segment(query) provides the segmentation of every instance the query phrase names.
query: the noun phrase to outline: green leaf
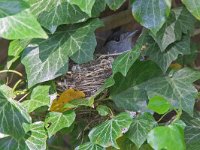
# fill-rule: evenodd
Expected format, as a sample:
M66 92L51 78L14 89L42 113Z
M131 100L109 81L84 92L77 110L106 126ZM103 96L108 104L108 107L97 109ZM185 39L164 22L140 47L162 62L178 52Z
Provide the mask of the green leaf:
M106 149L98 145L94 144L90 142L88 142L86 143L81 145L75 148L75 150L106 150Z
M6 134L18 139L19 137L19 139L25 135L25 130L23 126L23 125L28 124L31 122L30 116L27 113L20 105L18 102L12 99L11 95L7 95L10 93L2 90L2 86L6 87L4 86L6 85L1 85L0 88L0 116L1 120L0 133Z
M187 34L189 30L190 32L194 29L195 19L187 9L183 7L178 7L180 8L173 9L173 13L175 14L176 22L176 28L180 28L180 29L183 33Z
M0 139L0 146L1 150L29 150L29 149L26 144L24 140L22 139L16 140L13 138L9 136L10 137L7 137Z
M132 5L132 12L134 17L140 24L149 29L154 33L152 34L156 34L163 25L165 22L170 13L171 4L171 0L135 0Z
M120 150L137 150L137 148L134 143L130 141L127 137L127 135L126 137L125 135L117 139L117 143L119 146ZM108 148L106 149L108 150L118 150L116 148L110 147Z
M181 40L182 34L182 33L187 34L189 33L187 32L193 30L194 26L194 18L185 8L181 7L179 8L177 8L172 11L171 15L167 21L156 35L152 34L151 35L154 39L158 45L162 53L163 52L164 52L168 46L176 41L177 41Z
M188 114L192 115L193 113L193 109L195 101L195 99L197 95L197 91L193 85L192 83L197 80L200 79L200 72L188 68L184 68L176 72L172 75L167 76L163 77L158 77L150 80L143 85L148 94L148 97L152 97L156 95L162 96L163 97L167 100L175 107L179 109L180 108L187 112Z
M44 128L44 123L42 122L36 122L30 125L30 133L28 132L25 136L24 138L20 139L15 139L11 137L6 137L2 139L0 139L0 149L3 150L46 150L46 144L47 136L46 132Z
M164 72L166 72L171 63L178 58L179 55L185 55L190 54L190 40L189 36L184 36L181 41L179 41L173 44L170 48L163 52L161 52L161 51L156 43L152 42L150 43L153 44L148 46L150 46L147 50L146 56L147 55L149 56L151 60L155 61L160 67L163 71Z
M95 0L95 1L92 11L92 17L96 17L100 16L101 12L103 12L106 8L106 4L105 0L101 1L103 0Z
M128 113L122 113L107 121L99 125L91 130L89 134L90 141L95 144L97 144L103 147L107 147L112 146L116 148L119 148L116 141L118 138L122 136L123 129L129 128L130 125L132 121L132 119Z
M96 43L94 32L95 29L101 25L101 22L97 19L95 19L90 21L83 24L78 24L73 26L69 26L58 31L46 40L36 40L32 42L32 43L24 52L21 60L25 67L27 75L29 88L36 84L53 79L64 74L68 71L68 58L71 57L71 59L78 63L83 63L89 61L93 59L93 53L95 49Z
M4 84L3 84L1 85L0 86L0 91L7 97L11 98L15 98L16 96L13 90L13 89L8 86Z
M6 66L8 69L12 66L13 63L17 61L20 57L22 52L28 44L29 42L29 40L14 40L10 42L8 52L8 58Z
M117 57L114 61L112 65L112 70L113 74L116 74L118 72L122 73L123 76L126 76L127 74L127 73L136 60L137 60L142 52L142 48L146 42L147 42L149 37L147 36L149 36L147 31L143 30L143 31L139 37L138 38L132 50L125 53ZM136 30L135 32L137 32Z
M44 123L42 122L36 122L30 125L30 130L31 132L30 137L28 137L25 141L26 145L28 146L30 150L46 150L46 145L47 135L46 131L44 127Z
M40 25L37 21L35 17L27 10L25 10L15 15L6 17L0 19L0 28L1 28L0 32L0 36L6 39L23 39L40 38L47 38L47 36L45 32L43 30Z
M98 105L96 109L98 111L99 115L104 116L108 116L106 115L110 114L111 111L110 108L104 105Z
M68 109L76 108L82 106L94 107L93 106L94 102L94 98L90 98L88 99L75 99L70 101L64 105L64 108L70 108Z
M127 110L134 111L138 111L138 110L142 111L146 110L146 100L148 99L146 94L144 90L139 87L139 85L148 80L161 74L161 71L159 67L154 63L150 61L146 61L142 62L138 61L133 64L133 65L128 72L126 77L122 76L121 74L117 74L114 76L115 84L111 89L110 94L110 98L114 101L117 106L118 107Z
M114 10L118 10L116 9L120 8L120 6L127 0L106 0L106 2L110 9Z
M161 126L157 127L150 131L147 138L148 143L155 149L158 150L162 149L173 150L182 150L186 149L184 139L184 127L181 125L176 124L172 124L172 125L165 126Z
M14 15L29 7L28 4L21 0L0 0L0 18L2 18L8 16Z
M85 21L88 17L88 16L86 13L82 12L80 8L78 6L70 4L68 0L57 1L53 0L32 0L29 2L31 6L31 11L38 19L41 25L50 30L51 31L55 31L57 27L58 26L62 24L71 24Z
M27 46L30 41L31 40L14 40L10 42L9 45L8 56L12 57L16 57L20 55L23 50Z
M98 96L98 95L106 89L114 85L115 83L114 78L113 80L113 76L110 77L104 81L104 83L99 90L95 93L94 97Z
M32 92L31 95L30 100L23 101L22 104L23 107L26 108L26 109L29 113L40 107L44 106L48 106L50 103L49 92L50 86L45 85L43 86L44 85L40 85L36 87L35 87Z
M161 52L164 52L168 46L176 41L181 39L182 33L180 29L181 28L176 28L176 22L172 19L170 19L174 21L169 21L163 25L163 26L156 35L152 34L151 35L154 39L158 45L160 49Z
M50 112L47 116L45 120L45 126L47 130L48 134L49 138L50 137L60 130L66 127L70 127L74 121L76 116L75 112L73 111L67 111L62 113L58 112Z
M188 150L196 150L200 149L200 140L199 142L200 136L200 114L199 112L195 112L193 117L189 116L188 114L184 113L181 118L184 122L186 124L185 131L185 138L187 149Z
M152 115L148 113L145 113L141 115L136 118L134 118L132 123L126 135L127 135L128 138L139 148L140 148L142 144L146 141L148 133L153 129L156 125L157 124Z
M117 143L119 146L120 150L138 150L138 148L137 148L135 144L129 140L126 136L124 136L120 137L118 140L117 138ZM139 149L140 150L153 150L149 144L143 144ZM118 149L111 147L109 147L105 150L118 150Z
M200 1L198 0L182 0L182 1L186 7L192 14L194 16L199 20L200 20Z
M169 102L164 98L161 96L155 95L157 96L153 96L153 97L149 99L148 107L147 105L148 109L149 109L159 114L163 114L167 112L170 108L171 106Z
M112 69L113 73L114 74L118 72L121 72L122 74L122 75L126 76L127 73L130 68L140 55L140 51L141 52L139 48L139 46L135 46L133 49L133 50L127 52L117 57L114 61L112 65Z
M95 0L86 0L82 1L78 0L70 0L71 5L72 4L76 4L75 5L79 6L79 7L82 11L86 13L90 16L91 16L93 5L94 7Z

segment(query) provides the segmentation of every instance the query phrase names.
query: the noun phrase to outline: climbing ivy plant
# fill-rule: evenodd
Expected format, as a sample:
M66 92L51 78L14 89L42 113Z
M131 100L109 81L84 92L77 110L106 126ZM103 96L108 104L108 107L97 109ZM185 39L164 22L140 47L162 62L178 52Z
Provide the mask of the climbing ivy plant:
M199 130L200 123L198 110L194 109L199 97L198 90L198 81L200 77L200 71L195 69L194 61L198 52L198 43L192 42L192 37L197 34L200 17L200 0L183 0L177 5L173 5L174 1L170 0L134 0L130 1L133 19L144 27L133 49L118 56L113 63L113 74L95 95L86 99L76 100L79 96L64 105L62 111L56 112L56 105L52 104L52 100L56 99L56 90L54 82L56 78L66 74L69 67L69 60L79 64L86 63L92 60L96 45L95 30L104 25L99 16L107 7L114 11L118 9L126 0L7 0L0 0L0 37L9 40L8 59L6 65L1 67L0 75L6 74L7 78L11 78L10 73L18 74L21 79L12 86L2 78L0 84L0 150L40 150L66 148L80 150L96 150L115 149L128 150L145 149L166 150L200 149ZM25 66L25 75L15 70L16 65L21 63ZM78 92L77 94L84 97L83 93ZM170 116L169 120L165 120L166 116ZM54 105L54 110L50 106Z

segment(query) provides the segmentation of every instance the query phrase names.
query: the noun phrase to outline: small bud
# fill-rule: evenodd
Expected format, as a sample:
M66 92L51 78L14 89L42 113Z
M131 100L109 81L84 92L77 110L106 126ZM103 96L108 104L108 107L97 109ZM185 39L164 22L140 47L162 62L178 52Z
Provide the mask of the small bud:
M123 134L127 132L128 130L128 128L123 128L122 131Z

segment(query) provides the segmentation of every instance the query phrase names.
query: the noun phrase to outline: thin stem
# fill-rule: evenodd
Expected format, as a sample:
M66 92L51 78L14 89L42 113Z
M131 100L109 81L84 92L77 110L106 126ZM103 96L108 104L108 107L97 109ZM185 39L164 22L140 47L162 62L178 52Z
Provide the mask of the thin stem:
M8 73L8 72L17 74L18 75L21 77L23 77L23 75L19 72L15 70L2 70L1 72L0 70L0 74L3 73Z
M110 118L113 118L114 116L114 115L111 109L110 110L111 115Z
M30 92L26 93L22 98L20 98L18 102L20 102L30 94Z
M167 112L163 115L161 117L157 122L159 123L170 111Z
M172 122L173 123L180 119L180 118L182 114L182 109L179 109L178 112L175 108L174 110L175 110L177 114L175 118Z
M56 150L65 150L66 148L61 147L53 145L50 145L48 146Z
M192 35L191 34L192 37L197 35L200 34L200 29L196 29Z
M21 79L17 81L13 88L13 93L15 91L17 87L22 81Z

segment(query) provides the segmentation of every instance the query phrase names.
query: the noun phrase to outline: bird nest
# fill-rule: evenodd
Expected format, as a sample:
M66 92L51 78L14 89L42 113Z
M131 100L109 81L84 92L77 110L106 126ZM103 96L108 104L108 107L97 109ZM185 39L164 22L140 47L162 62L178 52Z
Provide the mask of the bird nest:
M89 97L95 94L95 92L99 90L102 85L103 85L105 80L112 75L112 63L114 59L112 56L107 55L103 55L101 56L96 58L88 63L82 64L77 64L71 63L69 69L69 70L65 75L58 78L56 82L57 84L57 88L58 92L62 93L64 91L70 88L71 88L82 91L85 93L86 97Z

